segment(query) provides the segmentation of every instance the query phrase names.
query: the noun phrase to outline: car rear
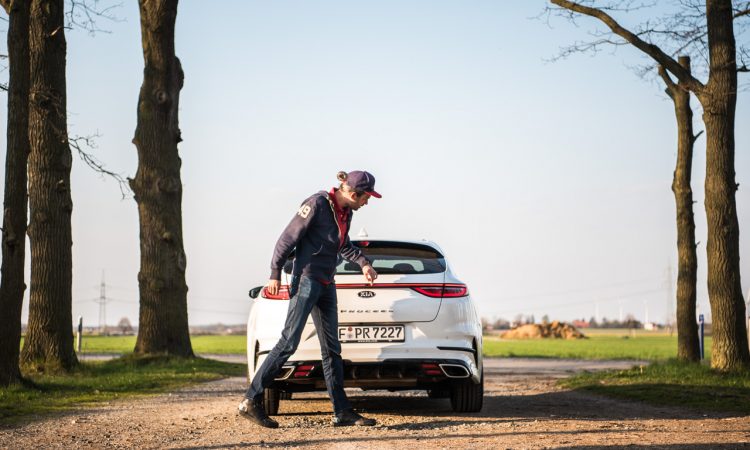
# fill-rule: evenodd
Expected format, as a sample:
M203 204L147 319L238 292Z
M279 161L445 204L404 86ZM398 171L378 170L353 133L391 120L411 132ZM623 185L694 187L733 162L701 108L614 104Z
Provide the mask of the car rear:
M460 385L473 387L470 401L456 410L469 411L481 409L481 397L476 394L482 383L481 350L481 328L466 286L453 275L439 247L433 243L424 241L399 241L370 240L352 242L362 249L379 275L375 283L366 283L358 265L343 260L337 268L336 279L339 316L338 334L341 343L346 386L367 389L424 389L436 396L452 394ZM320 356L320 347L313 324L309 318L296 353L288 360L273 387L284 392L294 392L325 389Z

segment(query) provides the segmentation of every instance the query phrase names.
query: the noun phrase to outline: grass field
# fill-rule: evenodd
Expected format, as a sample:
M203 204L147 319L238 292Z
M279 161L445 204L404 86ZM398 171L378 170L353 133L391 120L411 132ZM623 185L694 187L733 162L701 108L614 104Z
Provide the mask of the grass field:
M489 357L529 357L591 359L622 359L665 360L676 356L677 338L664 333L639 331L633 333L628 330L586 330L590 339L580 340L505 340L492 336L484 336L484 354ZM191 337L193 347L195 354L246 354L246 337L234 335L230 336L210 336L200 335ZM99 353L122 354L133 351L136 336L84 336L82 343L83 353ZM706 340L706 357L710 358L710 347L711 341L709 336Z
M246 350L246 337L237 335L221 336L198 335L190 337L195 354L245 354ZM134 348L136 340L136 336L83 336L82 341L82 353L88 353L111 354L123 354L132 352Z
M487 336L484 340L484 355L490 357L530 357L553 358L591 359L619 359L664 360L676 357L677 349L677 337L660 334L636 334L635 336L614 334L596 333L589 333L589 339L573 340L542 339L536 340L505 340ZM710 358L710 351L711 339L706 337L706 359Z
M155 394L190 384L232 376L243 376L246 368L241 364L232 364L200 358L187 359L164 357L135 357L131 355L104 362L83 362L73 373L66 375L42 375L24 374L34 383L33 387L14 386L10 388L0 389L0 423L11 422L28 415L74 409L81 406L123 398Z
M647 366L623 371L611 371L580 374L560 381L561 386L586 391L613 397L647 402L652 404L682 406L700 410L710 410L734 412L750 414L750 371L731 373L722 373L714 371L705 365L692 365L679 363L675 361L653 363Z

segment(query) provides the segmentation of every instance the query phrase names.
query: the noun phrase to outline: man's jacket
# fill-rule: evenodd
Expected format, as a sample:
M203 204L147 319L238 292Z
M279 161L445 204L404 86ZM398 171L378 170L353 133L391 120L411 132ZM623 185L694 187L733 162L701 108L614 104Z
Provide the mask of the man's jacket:
M322 282L332 282L339 259L339 254L346 259L356 263L363 267L369 263L359 248L351 244L348 234L353 214L350 210L346 220L346 229L341 231L345 234L344 242L340 249L339 226L335 217L334 205L326 191L319 191L305 200L276 243L271 264L271 279L279 280L283 267L292 251L296 251L292 274L308 276Z

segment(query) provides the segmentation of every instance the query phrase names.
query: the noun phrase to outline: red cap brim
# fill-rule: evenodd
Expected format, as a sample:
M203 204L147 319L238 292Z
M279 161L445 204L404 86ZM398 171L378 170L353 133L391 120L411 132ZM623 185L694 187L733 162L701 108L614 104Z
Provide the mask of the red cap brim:
M372 196L373 197L378 198L382 198L381 194L375 191L367 191L366 193Z

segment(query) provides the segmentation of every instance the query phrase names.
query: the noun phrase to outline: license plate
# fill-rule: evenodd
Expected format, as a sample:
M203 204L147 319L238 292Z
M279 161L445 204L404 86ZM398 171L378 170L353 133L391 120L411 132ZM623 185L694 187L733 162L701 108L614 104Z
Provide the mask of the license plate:
M361 343L382 342L404 342L404 336L405 334L403 325L372 325L368 326L360 325L350 325L348 326L340 326L338 330L340 342L345 343L357 342Z

